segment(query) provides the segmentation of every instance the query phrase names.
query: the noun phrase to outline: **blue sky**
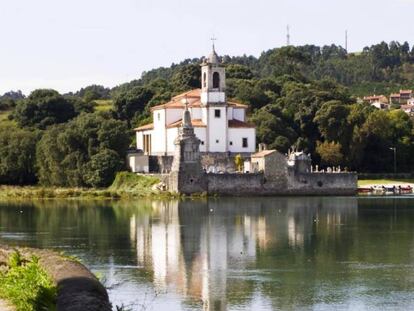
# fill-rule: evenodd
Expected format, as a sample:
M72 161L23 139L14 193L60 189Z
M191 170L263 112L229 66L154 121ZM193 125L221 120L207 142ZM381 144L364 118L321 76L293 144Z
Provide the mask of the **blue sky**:
M211 0L207 1L187 0L2 0L0 6L0 93L13 89L28 93L35 88L54 88L61 92L74 91L81 87L94 83L113 86L139 77L143 71L177 62L186 58L208 54L211 44L209 40L213 34L218 38L216 45L219 54L239 55L250 54L257 56L264 50L284 45L286 41L286 24L291 26L291 43L296 45L309 44L321 45L334 43L343 45L345 28L349 33L349 51L361 50L364 46L383 41L399 40L414 43L414 31L411 14L414 8L414 0L245 0Z

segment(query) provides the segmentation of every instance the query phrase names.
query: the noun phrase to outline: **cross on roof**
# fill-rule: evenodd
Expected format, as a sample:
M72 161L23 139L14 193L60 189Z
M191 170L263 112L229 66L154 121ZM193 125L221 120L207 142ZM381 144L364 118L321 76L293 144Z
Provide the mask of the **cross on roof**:
M214 36L211 38L213 49L214 51L215 49L215 41L217 41L217 37L216 39Z

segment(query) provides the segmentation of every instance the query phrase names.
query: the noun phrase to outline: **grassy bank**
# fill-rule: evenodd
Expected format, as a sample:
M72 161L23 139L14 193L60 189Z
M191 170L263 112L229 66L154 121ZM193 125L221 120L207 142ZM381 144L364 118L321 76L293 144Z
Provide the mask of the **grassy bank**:
M150 176L144 176L126 172L120 172L117 175L113 183L110 187L102 189L84 188L66 188L52 187L30 186L21 187L15 186L0 186L0 199L6 200L9 199L56 199L62 198L85 199L118 199L125 198L146 197L153 196L164 197L173 196L170 193L157 191L152 189L154 185L160 182L160 179Z
M4 262L0 262L0 298L10 302L18 311L54 310L55 311L57 290L52 281L43 269L40 267L38 258L34 256L27 260L16 250L7 258L3 258Z
M365 179L367 180L358 180L358 186L375 185L390 185L409 184L414 184L414 179L370 179L372 180Z

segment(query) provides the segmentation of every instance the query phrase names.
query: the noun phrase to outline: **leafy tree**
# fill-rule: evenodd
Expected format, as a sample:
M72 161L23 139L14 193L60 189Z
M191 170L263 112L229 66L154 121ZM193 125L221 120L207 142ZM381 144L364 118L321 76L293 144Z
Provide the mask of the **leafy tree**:
M8 184L21 185L32 184L36 181L35 168L35 155L36 145L39 136L37 132L9 127L0 127L0 184Z
M154 94L150 89L139 86L137 86L125 92L118 94L114 101L114 109L116 117L122 120L126 120L129 122L134 117L139 114L143 112L145 108L148 103L152 98Z
M28 98L18 102L14 112L14 117L21 127L31 127L33 126L44 130L47 126L55 124L63 123L75 117L76 115L74 105L56 91L52 90L45 90L41 89L32 92Z
M339 143L331 142L327 142L327 141L322 143L318 142L316 149L317 153L321 156L322 164L326 165L337 166L343 164L343 155L341 151L341 146Z
M123 166L123 162L116 151L109 149L102 149L96 154L91 157L90 161L86 164L85 169L84 177L86 184L87 184L93 187L106 187L110 185L113 181L117 172L121 170Z
M54 126L46 130L43 136L38 144L36 154L37 158L38 176L41 184L59 186L99 186L108 184L113 172L120 169L120 163L124 163L126 151L129 145L130 139L129 133L124 122L112 119L103 114L83 114L64 125ZM104 162L100 164L96 163L100 160Z
M76 92L75 96L77 97L81 97L87 103L94 100L103 99L109 99L110 97L110 89L105 87L101 85L90 85Z
M174 73L172 77L171 82L177 92L185 91L190 89L199 88L201 87L201 67L197 64L191 64L180 68Z
M252 71L248 66L237 64L229 64L226 68L226 77L229 79L241 79L248 80L253 78L254 76Z

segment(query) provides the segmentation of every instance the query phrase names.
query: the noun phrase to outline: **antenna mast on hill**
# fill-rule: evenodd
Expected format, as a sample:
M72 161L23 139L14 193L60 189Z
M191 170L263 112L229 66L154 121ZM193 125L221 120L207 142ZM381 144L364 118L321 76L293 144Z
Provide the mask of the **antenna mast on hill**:
M348 32L349 31L345 30L345 49L347 53L348 51Z
M287 37L286 35L287 40L286 42L287 46L290 46L290 28L288 24L287 27Z

